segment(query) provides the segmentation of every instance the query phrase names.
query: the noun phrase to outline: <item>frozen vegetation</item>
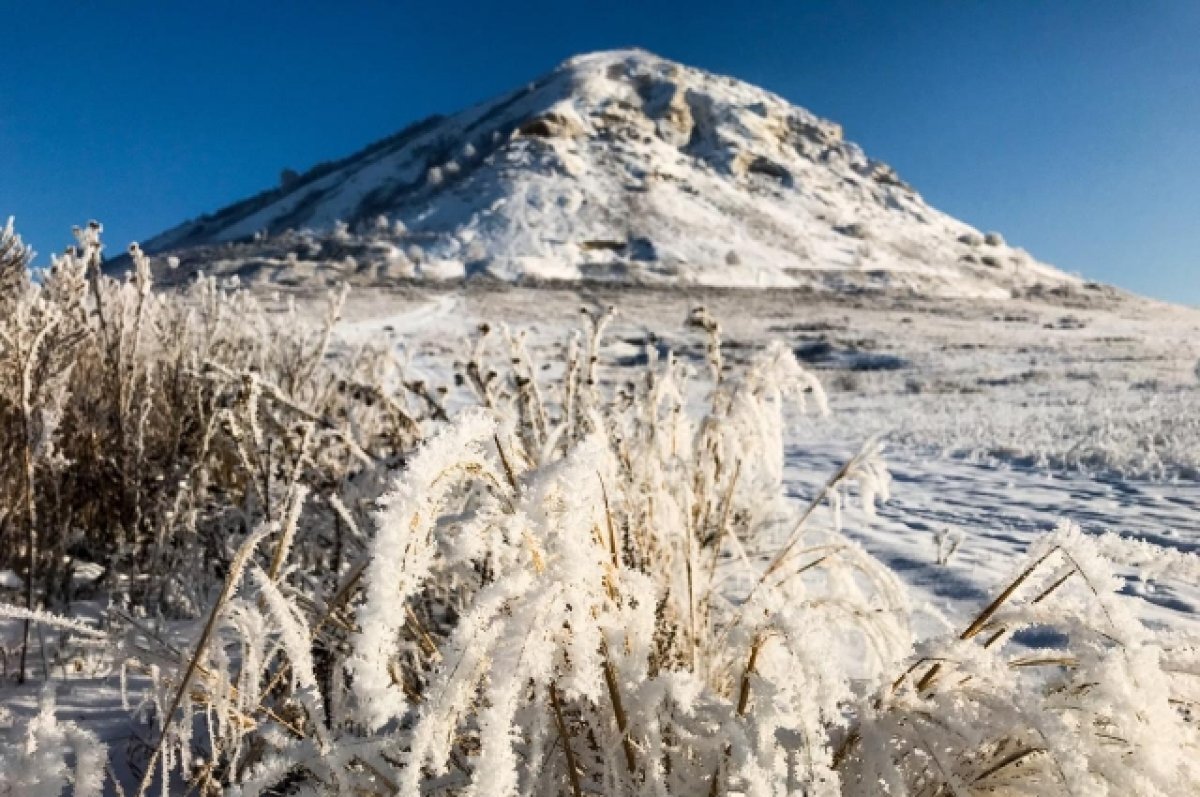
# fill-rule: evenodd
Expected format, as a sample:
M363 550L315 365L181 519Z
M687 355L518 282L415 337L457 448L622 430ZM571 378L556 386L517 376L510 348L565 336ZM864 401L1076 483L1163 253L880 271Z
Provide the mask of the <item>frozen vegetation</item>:
M272 298L200 276L179 294L153 291L151 262L133 247L126 279L101 274L99 227L89 226L37 285L29 282L26 251L10 228L0 236L0 598L6 680L0 692L0 794L439 794L1182 795L1200 790L1200 642L1196 620L1197 549L1195 315L1083 289L992 303L876 298L872 307L810 294L707 293L702 303L679 292L496 289Z
M575 57L525 87L446 117L430 118L342 160L282 174L280 185L103 260L99 224L75 230L76 244L35 280L11 222L0 237L0 794L591 795L1179 795L1200 793L1200 315L1069 276L931 207L892 170L844 139L840 127L755 87L630 49Z

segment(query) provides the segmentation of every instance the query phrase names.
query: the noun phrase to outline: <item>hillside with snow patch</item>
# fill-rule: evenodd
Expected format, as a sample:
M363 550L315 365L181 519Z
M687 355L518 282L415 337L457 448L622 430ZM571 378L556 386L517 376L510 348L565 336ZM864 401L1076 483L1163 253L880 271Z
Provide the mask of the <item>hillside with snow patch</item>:
M152 254L173 253L188 267L174 274L178 281L195 270L236 275L247 281L299 284L340 279L368 283L410 278L455 279L484 275L510 282L593 281L646 284L900 290L930 295L1007 297L1015 292L1069 286L1079 281L929 206L896 172L844 139L841 128L760 88L631 49L578 56L521 89L447 117L432 117L343 160L284 176L280 186L159 235L145 245Z

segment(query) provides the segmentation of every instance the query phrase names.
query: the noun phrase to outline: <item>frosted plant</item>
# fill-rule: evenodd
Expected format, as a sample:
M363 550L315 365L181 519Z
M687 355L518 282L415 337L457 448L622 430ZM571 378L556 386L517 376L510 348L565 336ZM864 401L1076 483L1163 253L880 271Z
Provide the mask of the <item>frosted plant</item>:
M58 720L55 715L54 687L47 685L42 692L37 714L23 720L15 720L0 706L0 794L27 797L59 797L66 791L78 797L100 797L106 781L106 751L94 735L72 722Z
M330 356L331 331L345 299L345 291L331 291L327 315L316 324L293 308L273 314L245 291L226 288L201 275L181 296L154 292L152 261L135 244L128 249L129 273L120 279L101 272L101 225L94 223L75 229L76 244L55 259L39 283L28 279L29 252L8 223L0 232L0 498L9 545L0 548L0 567L21 575L27 608L54 607L77 597L79 570L95 571L103 577L86 598L106 590L138 607L174 616L202 614L233 550L226 542L263 519L280 522L301 479L324 498L336 488L350 501L379 495L387 461L411 449L430 402L412 389L387 354L370 349ZM325 534L345 544L344 525L325 501L297 537L295 554L313 573L322 574L329 557L343 563L349 554L344 545L324 546ZM21 678L29 675L28 655L17 665Z
M0 468L6 504L12 508L5 521L16 521L23 530L25 600L26 610L36 610L41 599L38 586L45 545L42 528L45 519L39 516L39 485L46 471L62 470L64 460L55 443L63 418L76 351L81 344L80 317L84 284L71 264L57 264L42 288L32 286L27 274L31 252L13 232L11 219L0 233L0 325L0 452L8 464ZM25 620L18 678L23 682L29 642L30 622Z
M944 527L934 531L933 535L935 547L935 560L938 565L947 565L963 543L965 536L961 529Z
M14 228L14 219L9 217L4 227L0 229L0 296L10 301L27 289L29 280L28 267L33 258L33 252L23 241Z
M321 607L293 593L304 573L286 564L293 534L280 527L270 567L233 571L183 675L162 677L152 704L164 723L153 778L177 771L202 787L236 783L248 795L296 777L321 792L383 784L403 793L432 788L465 793L535 794L647 788L668 793L773 783L803 755L808 764L801 781L816 783L829 771L828 732L854 693L833 649L861 645L866 663L854 677L868 677L907 651L901 596L885 571L834 531L807 528L812 509L795 524L795 554L820 558L745 588L762 567L748 558L746 544L777 526L788 510L780 498L784 402L822 394L782 347L769 347L744 370L725 373L697 419L689 418L689 375L675 359L653 360L632 393L608 394L597 374L599 338L610 314L601 313L564 374L566 407L529 384L538 372L517 336L507 333L508 366L503 377L487 378L477 362L474 380L489 411L464 414L415 454L379 504L374 538ZM204 716L208 751L198 767L187 764L186 749L199 743L180 716ZM845 479L835 479L813 502L824 503ZM857 458L844 477L873 472ZM337 517L358 525L340 499ZM827 618L862 618L834 626ZM289 510L285 525L302 522Z
M808 763L800 781L813 784L829 778L828 730L853 691L830 652L848 640L869 650L863 674L895 661L907 648L907 633L886 628L904 616L894 579L841 536L798 528L794 537L828 556L795 572L783 572L741 598L725 584L730 567L754 575L758 567L744 558L743 542L778 521L783 399L819 389L782 348L770 347L743 373L728 376L707 403L716 413L693 423L686 418L686 378L674 360L652 364L636 396L608 400L594 378L594 365L566 371L577 403L589 411L569 435L559 430L570 421L524 383L535 372L518 340L510 334L511 394L482 387L485 403L512 408L520 433L481 414L468 414L425 446L384 500L369 560L358 580L364 589L347 669L349 688L328 749L292 742L248 772L247 789L260 789L281 771L303 770L330 786L313 757L329 762L345 746L356 751L348 778L376 777L403 793L432 788L464 793L531 794L648 788L669 793L775 784L801 754ZM876 461L861 456L843 474L867 482ZM864 617L837 627L823 617ZM352 741L365 729L372 742ZM662 417L675 421L660 434Z
M411 477L382 498L384 509L378 520L379 529L373 544L371 562L363 576L366 602L358 617L360 627L350 667L354 675L354 694L364 707L370 728L377 729L389 720L402 716L407 707L401 691L393 689L388 663L407 618L395 608L406 604L430 575L436 549L432 531L447 498L459 478L494 475L479 446L493 435L493 425L479 414L465 418L448 433L424 448L412 462Z
M1200 640L1146 628L1132 616L1125 601L1114 594L1122 583L1090 538L1066 522L1035 545L1007 588L957 637L926 642L897 679L859 706L855 725L838 748L837 763L848 785L865 793L878 786L897 793L956 793L1177 795L1200 789L1200 734L1192 708L1200 694L1195 677L1200 670ZM1192 556L1186 572L1200 567Z
M958 635L913 643L908 600L896 576L840 532L844 514L870 514L891 488L881 446L871 440L798 506L785 495L783 449L792 413L828 410L821 387L782 344L767 344L742 363L726 359L719 323L701 310L691 320L707 337L706 365L698 369L651 344L641 368L609 370L602 338L614 312L591 309L557 362L537 363L521 332L489 325L458 370L480 407L465 411L382 350L338 348L332 334L346 294L332 291L322 322L308 325L295 305L267 313L254 297L200 277L181 299L152 292L152 262L134 247L124 282L99 273L99 225L88 227L39 287L10 265L27 261L12 232L0 237L0 304L0 487L6 524L35 536L0 552L0 565L38 574L26 606L0 606L0 621L42 625L38 645L109 644L115 667L150 682L135 702L147 736L137 793L169 793L185 784L201 794L811 794L1187 794L1197 792L1198 641L1143 627L1129 615L1115 566L1155 579L1196 580L1197 556L1111 536L1089 538L1067 525L1038 544L1007 587ZM99 745L45 708L0 747L0 789L100 789L103 758ZM65 599L78 556L105 563L112 600L102 628L44 610ZM199 620L185 636L161 634L158 613Z

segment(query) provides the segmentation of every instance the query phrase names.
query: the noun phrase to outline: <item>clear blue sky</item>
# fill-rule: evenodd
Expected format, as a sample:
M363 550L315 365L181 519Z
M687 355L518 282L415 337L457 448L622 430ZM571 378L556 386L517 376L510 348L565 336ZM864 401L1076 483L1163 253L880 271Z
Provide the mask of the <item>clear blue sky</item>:
M111 250L275 184L282 167L301 168L344 155L429 113L450 112L526 82L576 52L637 45L674 59L752 81L837 122L874 157L889 162L933 204L982 228L1000 230L1013 242L1060 267L1165 299L1200 304L1200 3L1196 0L1000 0L720 2L678 1L438 2L175 2L131 0L13 2L0 7L0 217L14 214L27 239L45 256L69 243L69 226L92 217L104 221Z

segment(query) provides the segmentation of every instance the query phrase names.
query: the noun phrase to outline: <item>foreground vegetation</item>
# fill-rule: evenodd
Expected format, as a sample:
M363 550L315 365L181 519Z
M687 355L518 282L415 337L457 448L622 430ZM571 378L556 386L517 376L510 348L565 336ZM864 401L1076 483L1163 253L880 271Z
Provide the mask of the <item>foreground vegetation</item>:
M1037 544L972 622L949 637L914 641L908 599L897 577L839 531L843 511L870 513L890 487L879 448L869 443L801 507L783 497L783 445L790 412L826 412L821 387L784 346L766 345L743 367L723 362L720 325L700 308L686 321L709 335L707 366L700 371L649 348L645 365L602 375L598 357L609 312L588 310L559 363L534 363L518 333L481 328L473 352L453 369L471 408L452 412L441 391L409 377L386 350L329 353L343 294L332 294L322 324L202 278L183 295L153 293L149 261L134 247L127 281L101 275L99 228L91 225L38 285L28 281L28 254L10 227L0 242L0 566L20 582L1 614L18 630L6 671L13 681L45 681L42 713L11 721L0 755L0 793L98 793L107 783L133 793L582 795L587 794L1099 794L1177 795L1200 790L1200 643L1179 633L1146 629L1129 612L1113 564L1151 566L1156 578L1198 578L1197 558L1111 537L1089 538L1067 523ZM53 690L69 661L106 664L141 684L129 708L144 726L143 745L104 751L86 728L54 719Z

